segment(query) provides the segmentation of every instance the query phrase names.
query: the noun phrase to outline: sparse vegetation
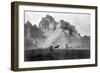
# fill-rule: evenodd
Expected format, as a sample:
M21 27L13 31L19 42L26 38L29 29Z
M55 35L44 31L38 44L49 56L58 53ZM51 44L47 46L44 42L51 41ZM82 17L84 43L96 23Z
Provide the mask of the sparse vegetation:
M25 61L41 61L54 60L62 60L67 59L65 60L70 59L83 59L90 58L90 50L71 50L73 49L70 50L66 49L68 50L64 49L55 49L52 51L49 50L51 49L39 49L35 50L25 50L25 57L24 55L25 59L24 57Z
M80 34L78 30L77 32L76 26L71 24L71 23L67 21L62 19L58 21L55 20L55 18L49 15L45 15L47 16L43 17L39 23L38 27L37 24L31 24L31 22L29 21L26 22L24 26L25 30L24 28L24 56L25 61L39 61L52 60L56 60L73 59L83 59L90 58L90 36L84 35L86 36L81 36L81 32Z

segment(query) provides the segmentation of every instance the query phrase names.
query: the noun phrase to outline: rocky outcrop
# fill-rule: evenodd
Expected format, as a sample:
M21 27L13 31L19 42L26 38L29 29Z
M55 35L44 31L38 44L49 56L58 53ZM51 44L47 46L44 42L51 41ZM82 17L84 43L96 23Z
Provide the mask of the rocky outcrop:
M49 15L46 15L46 17L43 17L39 24L39 27L42 31L47 32L54 31L56 28L57 23L53 17Z
M82 47L82 50L84 46L84 48L88 48L90 47L89 43L90 45L90 40L89 38L91 37L86 38L88 37L82 37L78 32L75 27L75 26L70 24L69 22L64 20L60 20L59 22L55 21L55 20L52 16L48 15L45 16L47 17L43 17L40 22L38 28L36 24L32 25L29 21L24 25L25 30L24 31L25 37L24 39L25 43L24 43L26 47L24 48L29 49L39 49L37 48L45 49L50 47L51 46L55 47L59 49L70 49L68 48L74 49L78 48L81 49ZM27 41L28 39L28 43ZM86 41L87 40L89 41ZM86 44L87 43L89 44Z

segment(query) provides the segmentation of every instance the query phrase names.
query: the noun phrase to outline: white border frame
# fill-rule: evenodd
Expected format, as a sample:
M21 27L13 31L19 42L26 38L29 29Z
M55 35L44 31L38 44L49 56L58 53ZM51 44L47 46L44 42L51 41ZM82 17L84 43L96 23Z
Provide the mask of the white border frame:
M19 43L18 41L19 45L19 52L18 50L19 54L18 56L19 60L18 58L19 66L18 64L19 68L28 68L32 67L31 68L39 67L43 67L58 66L68 65L69 66L74 65L78 65L91 64L95 64L95 34L94 36L95 32L95 10L93 9L88 10L90 9L73 8L69 8L65 7L67 8L53 7L38 6L31 6L23 5L19 5L19 13L18 11L19 15L19 19L18 17L19 21L19 37L18 35L19 39ZM44 11L51 11L60 12L58 11L63 12L70 12L85 13L90 13L91 15L91 21L90 19L91 24L90 28L91 34L91 47L90 45L91 49L90 47L91 51L90 49L91 53L91 58L89 59L83 59L75 60L77 59L73 60L75 59L69 60L62 60L48 61L42 61L28 62L24 62L24 10L34 10L39 11L37 10Z

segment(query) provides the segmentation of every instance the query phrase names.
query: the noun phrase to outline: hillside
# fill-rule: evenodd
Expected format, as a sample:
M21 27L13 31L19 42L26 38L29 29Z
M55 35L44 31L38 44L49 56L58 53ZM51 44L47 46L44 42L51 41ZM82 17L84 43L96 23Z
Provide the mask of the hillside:
M29 20L28 22L27 20L27 23L25 23L24 28L25 28L24 31L24 42L25 48L26 50L37 49L45 49L51 47L51 46L56 49L89 49L90 47L90 38L91 37L87 36L82 37L80 33L78 33L77 28L76 30L75 25L70 24L69 22L61 19L59 22L55 21L55 20L52 16L48 15L44 16L46 17L43 17L39 23L39 26L35 25L37 24L32 25ZM56 48L54 47L59 46Z

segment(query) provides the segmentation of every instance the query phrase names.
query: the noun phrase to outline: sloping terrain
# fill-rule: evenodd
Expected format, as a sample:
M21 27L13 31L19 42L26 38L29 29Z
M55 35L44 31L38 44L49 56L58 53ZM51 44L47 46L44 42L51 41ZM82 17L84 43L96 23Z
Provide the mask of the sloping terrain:
M45 49L51 47L55 48L56 46L56 49L89 49L90 47L90 38L91 37L87 36L82 37L78 32L75 27L76 26L72 25L68 22L64 20L60 20L59 22L55 21L55 20L52 16L48 15L47 16L42 18L39 24L39 26L35 25L37 24L32 25L28 20L26 24L25 22L24 29L24 45L26 46L24 46L26 50L39 49Z

